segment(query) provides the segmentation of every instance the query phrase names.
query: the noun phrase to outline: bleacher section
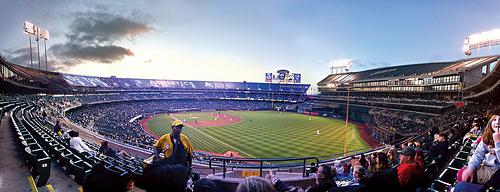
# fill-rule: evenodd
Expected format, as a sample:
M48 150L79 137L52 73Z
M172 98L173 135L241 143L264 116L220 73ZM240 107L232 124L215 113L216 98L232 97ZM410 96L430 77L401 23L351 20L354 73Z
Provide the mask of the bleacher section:
M92 167L98 163L104 163L106 170L118 177L130 174L139 182L142 176L142 159L138 158L131 160L127 159L110 157L103 154L98 154L94 156L79 153L73 149L69 147L69 142L59 137L50 129L46 125L46 121L40 118L37 107L25 102L13 102L14 108L10 116L11 126L15 129L19 139L19 144L24 150L24 158L29 169L36 182L37 186L45 186L50 175L50 165L53 160L59 164L68 174L73 177L76 183L82 185L85 177L90 174ZM96 144L86 142L93 149L97 151L98 147ZM141 186L140 182L137 185Z
M10 117L11 121L11 125L16 131L18 135L20 147L24 149L24 158L28 166L28 168L31 174L37 181L37 186L44 186L47 182L50 175L50 168L51 158L42 146L42 136L46 136L45 135L32 129L27 128L23 122L17 116L17 112L27 105L25 104L15 106Z

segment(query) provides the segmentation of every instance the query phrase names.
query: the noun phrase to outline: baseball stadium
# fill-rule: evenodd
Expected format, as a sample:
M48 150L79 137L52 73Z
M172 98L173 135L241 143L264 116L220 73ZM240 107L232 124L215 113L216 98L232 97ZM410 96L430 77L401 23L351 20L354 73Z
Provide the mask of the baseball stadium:
M405 14L395 10L386 11L412 16L390 19L412 29L420 20L441 31L437 37L428 37L441 44L462 46L462 51L451 52L450 48L430 50L429 45L407 43L408 29L392 24L387 27L407 32L396 33L384 27L371 28L368 35L358 26L372 25L356 18L346 24L330 18L349 15L339 5L347 10L358 10L347 3L326 2L320 6L308 7L316 4L277 3L268 10L253 4L230 3L234 6L192 3L154 2L152 6L139 2L75 2L50 6L35 12L31 6L13 3L6 6L21 10L12 21L0 21L5 27L0 33L12 38L0 38L0 146L0 191L91 191L255 192L376 191L500 191L500 82L499 29L476 33L474 27L445 27L431 24L436 18L413 13L416 8L400 5ZM378 22L387 18L384 14L370 13L369 22ZM388 44L391 53L371 44ZM23 34L14 34L9 27L23 30ZM361 9L370 10L378 6L365 4ZM383 2L382 11L394 5ZM293 63L289 65L270 65L273 62ZM327 24L346 27L333 30ZM54 11L71 17L53 16ZM35 21L21 17L24 12ZM331 39L338 34L347 39ZM420 41L434 43L420 37L414 37ZM486 9L497 10L494 3ZM412 53L405 53L401 48L408 48ZM454 15L463 12L449 9ZM424 5L443 5L428 2ZM378 62L382 57L389 62ZM341 50L336 44L345 44ZM360 58L341 59L345 56ZM319 59L332 56L336 59Z

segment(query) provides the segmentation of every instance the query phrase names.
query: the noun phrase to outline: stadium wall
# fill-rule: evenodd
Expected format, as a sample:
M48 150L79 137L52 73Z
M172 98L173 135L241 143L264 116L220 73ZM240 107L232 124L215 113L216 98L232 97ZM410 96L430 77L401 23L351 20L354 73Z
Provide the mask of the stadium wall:
M483 74L482 71L482 67L476 67L466 72L463 77L464 87L467 87L475 84L482 80L486 75L488 72Z

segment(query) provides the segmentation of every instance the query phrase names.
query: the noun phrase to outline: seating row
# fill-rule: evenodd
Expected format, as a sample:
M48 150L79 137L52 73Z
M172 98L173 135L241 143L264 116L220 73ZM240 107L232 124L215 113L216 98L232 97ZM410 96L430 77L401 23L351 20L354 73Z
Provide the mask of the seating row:
M17 117L17 113L25 104L17 106L13 109L13 113L11 113L10 118L11 126L15 129L17 136L19 145L23 150L23 160L27 163L27 167L28 167L31 174L36 181L37 186L44 186L47 182L50 175L51 165L51 159L47 152L44 150L36 138L36 134L26 128L22 121Z
M446 166L445 168L439 175L432 183L429 191L447 191L456 184L456 178L458 171L466 165L475 148L473 145L473 140L467 139L455 154L451 160Z
M122 177L126 175L131 174L136 181L140 181L142 177L142 163L137 159L134 161L121 158L113 158L99 153L95 156L85 153L80 153L69 146L69 141L59 137L57 135L53 130L47 127L47 122L35 113L38 109L34 106L30 106L25 108L23 117L28 127L30 127L41 136L42 134L42 147L46 149L51 156L67 171L69 175L74 177L75 182L81 185L85 177L91 174L92 167L98 163L105 163L106 171L117 177ZM95 144L84 141L93 149L97 152L98 146Z

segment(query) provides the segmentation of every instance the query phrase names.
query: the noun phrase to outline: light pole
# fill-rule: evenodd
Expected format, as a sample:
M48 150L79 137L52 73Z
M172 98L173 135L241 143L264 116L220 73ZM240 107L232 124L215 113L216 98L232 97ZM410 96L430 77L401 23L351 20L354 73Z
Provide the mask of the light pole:
M28 35L29 39L29 46L30 56L30 60L31 68L35 67L33 65L32 50L31 37L32 36Z
M349 106L350 88L350 81L348 81L347 84L347 96L346 113L346 117L345 130L344 147L344 157L348 156L347 155L347 144L348 126L348 122L349 110ZM347 74L349 69L345 69L346 71Z

